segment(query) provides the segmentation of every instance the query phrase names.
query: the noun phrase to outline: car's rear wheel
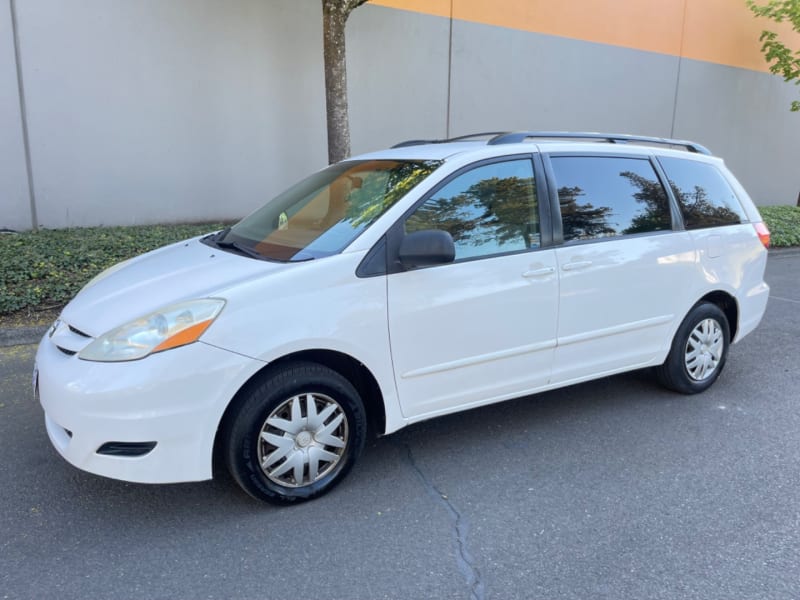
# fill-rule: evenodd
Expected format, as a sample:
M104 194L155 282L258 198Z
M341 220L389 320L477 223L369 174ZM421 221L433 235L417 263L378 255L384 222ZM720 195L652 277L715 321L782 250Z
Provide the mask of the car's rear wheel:
M226 429L224 441L228 468L239 485L254 498L278 504L285 504L312 499L329 491L347 474L362 451L366 437L366 419L362 401L353 385L338 373L324 366L312 363L291 363L269 373L246 393Z
M663 385L670 389L686 394L699 393L709 388L719 376L725 364L730 344L730 327L724 312L715 304L703 302L694 306L682 323L675 335L670 352L665 362L656 369L656 374Z

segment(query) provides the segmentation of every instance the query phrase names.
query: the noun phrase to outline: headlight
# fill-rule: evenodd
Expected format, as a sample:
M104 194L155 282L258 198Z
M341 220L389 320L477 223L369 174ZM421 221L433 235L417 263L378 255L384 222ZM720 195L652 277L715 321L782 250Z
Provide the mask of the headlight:
M109 362L141 359L153 353L185 345L196 341L218 316L225 304L225 300L211 298L184 302L169 306L110 331L97 338L78 354L79 358L91 361Z

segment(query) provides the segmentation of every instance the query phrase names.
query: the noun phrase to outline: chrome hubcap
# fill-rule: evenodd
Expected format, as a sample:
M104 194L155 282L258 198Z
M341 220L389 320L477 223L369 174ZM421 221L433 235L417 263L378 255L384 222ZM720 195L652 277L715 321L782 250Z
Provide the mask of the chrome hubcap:
M292 397L281 404L268 416L259 433L258 460L263 472L272 481L284 487L300 487L316 482L332 471L341 460L348 441L348 426L342 407L333 399L323 394L307 393Z
M685 351L685 367L690 377L696 381L702 381L710 377L716 371L722 356L723 346L723 331L719 324L716 320L709 318L700 322L690 334Z

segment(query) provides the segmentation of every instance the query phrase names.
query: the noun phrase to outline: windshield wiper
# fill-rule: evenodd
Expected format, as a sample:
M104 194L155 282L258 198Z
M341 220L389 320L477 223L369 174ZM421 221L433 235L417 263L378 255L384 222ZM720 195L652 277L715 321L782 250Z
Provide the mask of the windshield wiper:
M317 257L303 251L298 252L295 256L288 260L281 260L262 254L250 247L236 241L223 239L230 233L231 227L226 228L202 239L204 243L226 250L230 250L246 256L270 262L303 262L313 260Z
M215 240L214 243L218 248L233 250L241 254L261 260L269 260L268 258L256 251L235 241L229 241Z

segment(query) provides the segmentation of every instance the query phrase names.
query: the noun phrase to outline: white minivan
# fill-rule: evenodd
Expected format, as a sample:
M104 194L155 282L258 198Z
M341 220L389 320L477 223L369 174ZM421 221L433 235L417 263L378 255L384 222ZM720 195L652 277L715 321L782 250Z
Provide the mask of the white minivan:
M230 228L156 250L117 265L95 277L67 306L39 345L34 380L51 442L66 460L85 471L128 481L158 483L211 479L213 457L221 459L244 490L258 499L289 504L319 496L341 481L361 453L368 432L381 436L425 419L630 370L652 367L663 385L686 394L704 391L721 375L730 344L750 333L763 317L770 288L763 281L769 234L749 196L720 160L693 142L639 136L556 132L480 134L445 141L414 141L338 163L310 176Z

